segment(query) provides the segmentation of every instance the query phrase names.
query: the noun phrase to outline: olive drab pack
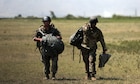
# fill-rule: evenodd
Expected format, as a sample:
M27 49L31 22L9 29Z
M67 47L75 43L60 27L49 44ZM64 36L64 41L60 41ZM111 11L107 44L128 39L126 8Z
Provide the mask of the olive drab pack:
M81 28L79 29L78 30L78 31L71 36L70 39L70 44L77 47L78 49L80 47L83 40L83 29Z

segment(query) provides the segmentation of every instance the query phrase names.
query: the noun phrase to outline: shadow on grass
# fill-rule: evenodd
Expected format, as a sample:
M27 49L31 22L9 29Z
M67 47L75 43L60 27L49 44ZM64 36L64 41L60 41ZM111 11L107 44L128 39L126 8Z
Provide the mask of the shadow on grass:
M118 78L108 78L100 77L96 79L99 80L122 80L124 79Z
M56 81L79 81L81 79L69 78L60 78L56 79Z
M64 81L73 81L77 82L82 80L83 79L73 78L58 78L53 81L61 81L59 82ZM117 80L115 81L120 80L124 80L120 78L108 78L100 77L96 79L99 80Z

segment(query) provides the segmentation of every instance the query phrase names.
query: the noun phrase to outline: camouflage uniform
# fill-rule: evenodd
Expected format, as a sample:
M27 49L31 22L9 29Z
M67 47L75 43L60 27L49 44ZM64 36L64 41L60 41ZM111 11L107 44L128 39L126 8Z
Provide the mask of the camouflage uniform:
M100 29L96 27L94 28L90 28L92 27L88 24L87 24L81 28L83 28L83 36L84 34L82 45L81 43L82 48L81 48L84 64L85 62L85 68L86 72L88 75L89 76L94 77L96 73L95 60L96 62L96 55L97 43L99 40L103 48L103 51L106 50L106 46L105 44L103 35Z
M42 62L44 63L45 69L45 73L46 75L50 74L50 60L52 60L52 64L51 71L53 74L56 74L58 67L58 62L57 64L58 60L58 55L57 51L53 49L49 46L47 46L45 42L37 42L39 48L40 46L39 44L41 44L40 52L41 52L42 58ZM44 26L43 25L38 29L42 29L41 30L44 34L52 34L54 36L61 36L59 31L51 25L50 24L49 30L45 30ZM39 30L37 30L35 36L35 37L40 38L42 38L43 35L39 32Z

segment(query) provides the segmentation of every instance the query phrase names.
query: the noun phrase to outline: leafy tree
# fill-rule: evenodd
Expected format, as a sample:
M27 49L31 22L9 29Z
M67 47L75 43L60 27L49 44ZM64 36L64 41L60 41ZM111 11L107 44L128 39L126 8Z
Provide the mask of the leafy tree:
M15 16L15 18L22 18L22 15L21 14L17 14L19 15Z
M73 15L71 14L67 14L69 15L65 16L66 19L72 19L77 18Z
M51 17L53 18L57 18L54 12L52 11L50 11Z

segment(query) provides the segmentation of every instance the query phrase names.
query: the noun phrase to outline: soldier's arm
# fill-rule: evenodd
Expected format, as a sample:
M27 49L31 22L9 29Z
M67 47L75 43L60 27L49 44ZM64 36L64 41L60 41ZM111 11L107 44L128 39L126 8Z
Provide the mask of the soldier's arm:
M35 34L33 39L34 41L38 41L41 42L42 40L42 35L37 31L39 30L36 30L36 34Z
M55 28L54 37L55 35L58 39L62 39L62 38L61 34L59 30Z
M101 31L99 33L99 40L101 44L103 49L103 53L105 53L107 50L106 43L105 45L104 37Z
M34 37L33 40L36 41L40 41L41 43L42 39L43 38L40 38Z

